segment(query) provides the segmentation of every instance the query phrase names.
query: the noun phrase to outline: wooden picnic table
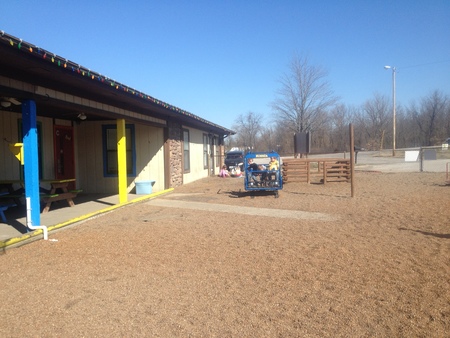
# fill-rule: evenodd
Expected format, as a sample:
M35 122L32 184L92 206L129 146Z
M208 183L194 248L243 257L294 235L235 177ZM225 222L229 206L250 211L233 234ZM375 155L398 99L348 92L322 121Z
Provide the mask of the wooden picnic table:
M50 184L51 186L50 192L41 196L46 204L42 212L45 213L49 211L52 203L56 201L66 200L69 206L72 207L74 206L73 198L76 197L80 190L73 190L69 191L68 187L70 183L75 182L74 177L73 179L51 180L41 180L40 183L46 184Z
M69 206L72 207L74 206L73 198L77 196L77 194L81 192L81 190L69 190L69 184L76 181L75 177L70 179L48 179L40 180L40 185L49 185L50 189L49 193L41 193L40 197L45 203L42 213L48 212L53 202L62 200L66 200ZM10 197L16 200L21 197L23 197L23 193L17 194L13 187L14 184L20 184L23 188L24 184L24 180L0 180L0 187L4 187L8 190L9 194L4 195L5 198Z

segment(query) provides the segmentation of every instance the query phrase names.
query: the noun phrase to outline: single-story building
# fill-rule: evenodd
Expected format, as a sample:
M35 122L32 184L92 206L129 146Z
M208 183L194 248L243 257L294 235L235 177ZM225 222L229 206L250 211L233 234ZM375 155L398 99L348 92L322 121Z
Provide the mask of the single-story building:
M139 181L154 181L153 191L159 191L191 182L218 173L223 160L225 138L234 132L107 77L58 55L1 31L0 40L0 183L24 182L25 194L30 197L35 210L39 202L39 190L44 182L51 180L71 180L71 189L82 189L84 193L102 193L119 194L121 203L126 201L127 196ZM35 211L31 216L34 223L40 223ZM18 159L23 150L22 165Z

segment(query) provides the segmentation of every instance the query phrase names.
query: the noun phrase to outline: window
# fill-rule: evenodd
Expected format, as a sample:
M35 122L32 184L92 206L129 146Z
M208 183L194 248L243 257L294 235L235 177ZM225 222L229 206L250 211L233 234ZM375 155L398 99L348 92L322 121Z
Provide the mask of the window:
M203 161L204 169L207 169L208 167L208 139L209 139L207 134L203 134Z
M189 130L183 129L183 158L184 172L189 172L190 170L190 151L189 134Z
M104 172L104 177L118 177L118 164L117 141L117 125L103 125L102 129L103 143ZM134 125L129 125L127 124L125 128L126 138L126 150L127 172L127 176L135 176L136 170L135 140L135 134Z

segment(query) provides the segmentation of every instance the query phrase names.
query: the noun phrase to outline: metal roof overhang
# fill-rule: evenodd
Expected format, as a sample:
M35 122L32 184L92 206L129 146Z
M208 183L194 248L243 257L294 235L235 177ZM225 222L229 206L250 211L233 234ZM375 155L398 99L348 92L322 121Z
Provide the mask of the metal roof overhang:
M76 71L56 65L50 61L39 58L34 55L10 46L0 40L0 75L15 80L50 89L130 111L168 121L175 121L184 125L221 135L232 135L234 132L193 115L180 109L171 109L168 104L158 101L149 100L139 94L133 94L122 86L114 86L90 77L81 75ZM19 100L32 99L36 101L39 116L76 121L79 113L89 114L89 120L99 120L123 118L137 122L149 123L136 117L122 116L116 113L75 104L47 96L38 95L33 93L4 86L0 86L0 97L12 97ZM20 107L13 104L7 110L20 112Z

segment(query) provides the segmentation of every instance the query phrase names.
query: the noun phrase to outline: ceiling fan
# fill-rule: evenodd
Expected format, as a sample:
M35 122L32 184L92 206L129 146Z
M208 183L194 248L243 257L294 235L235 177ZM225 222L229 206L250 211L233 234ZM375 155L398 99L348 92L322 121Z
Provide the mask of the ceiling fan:
M11 105L12 104L17 105L21 105L21 102L14 98L8 97L0 97L0 103L1 107L6 108L10 107Z

